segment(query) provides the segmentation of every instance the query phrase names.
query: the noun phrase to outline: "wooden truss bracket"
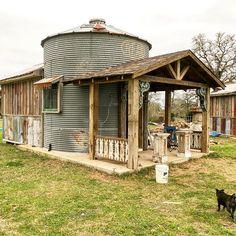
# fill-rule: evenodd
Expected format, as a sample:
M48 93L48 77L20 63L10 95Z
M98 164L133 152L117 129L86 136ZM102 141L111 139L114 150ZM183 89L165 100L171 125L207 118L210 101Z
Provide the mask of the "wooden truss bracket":
M143 105L143 101L144 95L145 92L149 91L150 87L150 83L149 82L139 81L139 95L140 93L139 98L139 109L141 109Z
M168 63L167 68L170 73L172 77L173 78L177 80L182 80L184 76L185 76L188 71L190 67L191 66L185 66L181 71L181 61L179 60L177 60L175 64L175 68L174 69L170 63L169 65Z
M200 101L200 106L202 110L202 111L206 111L207 109L207 104L208 106L206 97L207 93L207 92L206 88L198 88L197 90L196 88L196 93L199 97Z

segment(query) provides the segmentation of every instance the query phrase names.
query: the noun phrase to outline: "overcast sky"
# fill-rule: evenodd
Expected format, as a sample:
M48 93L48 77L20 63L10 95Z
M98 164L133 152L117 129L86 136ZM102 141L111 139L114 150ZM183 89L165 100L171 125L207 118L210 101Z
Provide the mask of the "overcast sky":
M200 33L205 33L209 38L213 38L216 32L225 32L228 34L236 34L236 0L199 0L195 1L187 0L171 0L167 1L153 0L140 1L136 0L88 0L42 0L38 1L20 0L8 0L6 1L1 1L0 10L0 78L39 63L43 62L43 50L40 44L42 39L49 35L72 28L79 26L84 23L88 23L89 19L97 17L106 19L106 23L139 36L148 40L152 45L150 56L191 48L192 37Z

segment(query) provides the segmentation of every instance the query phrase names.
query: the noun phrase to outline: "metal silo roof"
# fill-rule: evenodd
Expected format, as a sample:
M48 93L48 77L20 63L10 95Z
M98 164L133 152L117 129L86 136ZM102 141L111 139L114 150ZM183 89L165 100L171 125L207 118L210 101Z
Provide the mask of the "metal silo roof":
M139 37L135 35L122 30L115 27L111 25L107 25L104 19L100 18L94 18L89 21L89 24L83 24L80 26L58 33L51 35L47 37L41 41L41 45L43 46L45 41L50 38L66 34L81 33L105 33L110 34L123 35L139 39L146 42L151 50L152 45L146 40Z

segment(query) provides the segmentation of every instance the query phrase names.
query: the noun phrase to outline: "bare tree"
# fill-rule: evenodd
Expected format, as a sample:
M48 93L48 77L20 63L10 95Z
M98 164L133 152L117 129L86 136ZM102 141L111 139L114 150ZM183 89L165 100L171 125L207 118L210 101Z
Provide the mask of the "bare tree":
M171 113L176 117L183 117L188 116L191 112L191 110L194 106L196 102L196 95L195 91L189 90L187 92L183 92L178 94L175 94L175 99L173 100L172 101Z
M161 105L161 94L158 92L154 93L149 93L149 100L148 113L149 121L153 121L157 122L163 115L163 109Z
M218 78L224 82L236 80L236 42L235 35L228 35L224 33L217 33L215 40L208 40L204 34L200 34L194 37L192 41L193 43L193 50L196 54L214 73Z

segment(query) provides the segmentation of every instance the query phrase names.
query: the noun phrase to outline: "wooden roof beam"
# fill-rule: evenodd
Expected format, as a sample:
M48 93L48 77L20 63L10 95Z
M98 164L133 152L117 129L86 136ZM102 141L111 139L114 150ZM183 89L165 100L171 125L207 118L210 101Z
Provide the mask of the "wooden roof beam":
M171 64L169 64L168 63L167 68L170 73L172 77L172 78L177 79L177 77L176 73L173 68Z
M176 77L177 75L176 79L178 80L182 80L180 78L181 69L181 65L180 60L177 60L176 63Z
M144 75L139 77L139 80L141 80L149 82L153 82L165 84L177 85L184 86L191 88L206 88L210 87L206 84L197 82L187 81L172 79L173 78L162 77L146 75Z
M121 82L128 81L128 78L130 77L126 77L123 75L116 75L118 76L109 77L109 76L98 78L94 78L84 79L72 81L73 85L84 86L82 85L87 85L91 83L98 84L105 84ZM62 83L67 84L71 83L71 81L65 81Z
M187 66L181 71L180 75L179 80L182 80L184 76L185 76L188 71L190 67L191 66Z
M158 91L166 91L167 89L173 91L179 90L183 90L185 91L189 89L193 89L194 88L190 88L185 86L181 86L173 85L174 86L168 85L160 85L156 83L156 85L151 84L151 86L149 92Z

